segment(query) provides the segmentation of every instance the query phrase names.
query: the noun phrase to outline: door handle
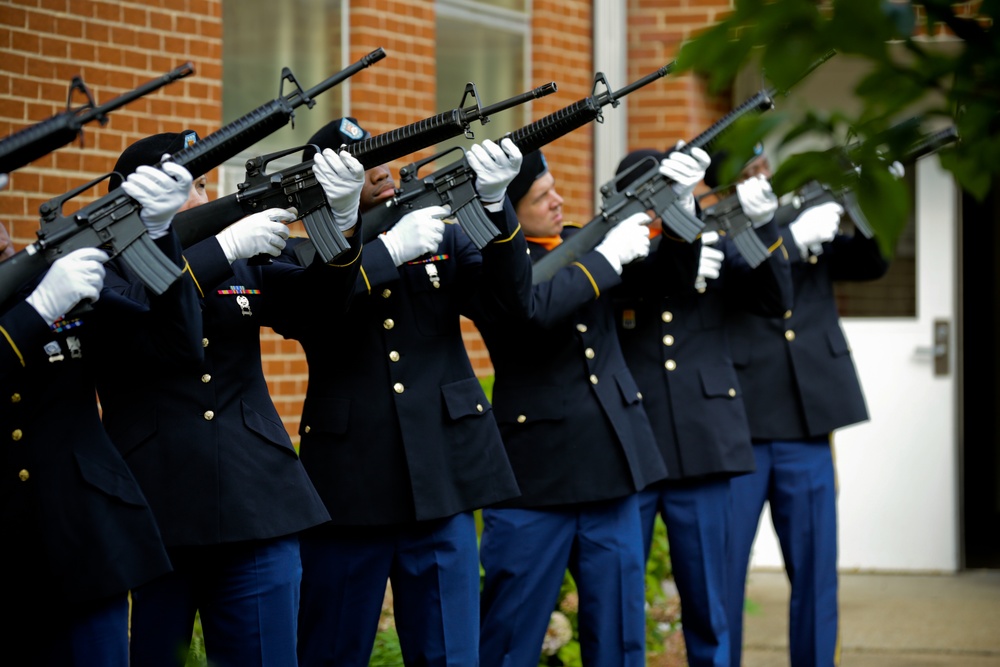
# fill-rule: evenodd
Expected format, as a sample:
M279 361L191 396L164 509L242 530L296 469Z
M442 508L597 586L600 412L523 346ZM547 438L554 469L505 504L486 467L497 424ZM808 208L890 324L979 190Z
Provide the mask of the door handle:
M915 352L918 357L929 358L933 361L933 376L944 376L949 374L949 367L950 329L949 321L945 319L936 319L933 323L933 345L928 347L921 346L916 348Z

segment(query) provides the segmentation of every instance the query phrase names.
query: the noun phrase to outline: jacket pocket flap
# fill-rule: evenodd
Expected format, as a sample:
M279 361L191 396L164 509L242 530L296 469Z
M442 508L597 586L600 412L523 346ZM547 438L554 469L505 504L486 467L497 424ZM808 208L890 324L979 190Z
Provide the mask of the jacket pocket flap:
M76 456L77 465L85 482L108 495L119 499L128 504L139 506L143 506L147 504L137 482L129 473L125 463L121 461L120 466L109 465L108 461L101 461L87 456L78 452Z
M297 456L288 434L283 425L256 411L244 401L241 401L242 416L245 426L272 444L288 449L292 454Z
M635 404L641 402L641 394L632 374L629 372L621 372L615 375L615 379L624 403L627 405Z
M445 385L441 387L442 398L451 419L456 420L470 416L481 416L491 411L492 407L487 399L478 378L469 378Z
M702 367L699 371L702 387L705 397L711 398L724 397L734 397L739 394L738 381L734 370L726 366L715 365Z

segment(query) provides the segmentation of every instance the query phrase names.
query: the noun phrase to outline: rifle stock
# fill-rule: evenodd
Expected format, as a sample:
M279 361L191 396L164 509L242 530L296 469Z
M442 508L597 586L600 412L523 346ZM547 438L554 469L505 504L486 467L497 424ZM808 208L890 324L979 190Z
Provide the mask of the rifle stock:
M73 141L79 137L83 146L83 128L87 123L98 121L103 127L108 121L107 114L172 82L194 73L193 65L189 62L98 107L81 77L77 76L72 79L67 99L67 110L10 135L0 141L0 173L9 173L38 159ZM87 102L84 106L72 109L70 105L74 89L86 96Z
M119 187L70 215L62 215L65 202L112 176L108 174L40 206L41 226L37 233L38 239L19 253L44 256L46 267L68 252L85 247L105 247L111 257L121 256L122 261L134 271L150 291L160 295L179 277L181 270L156 248L146 233L139 215L140 206ZM173 155L171 159L185 167L196 177L257 142L292 119L294 110L304 104L314 106L314 97L385 56L383 49L378 49L310 90L303 92L287 67L282 70L282 81L291 80L297 90L262 106ZM0 303L5 302L33 275L25 277L26 266L38 268L42 263L24 261L13 263L9 260L0 264ZM340 236L346 250L348 242Z

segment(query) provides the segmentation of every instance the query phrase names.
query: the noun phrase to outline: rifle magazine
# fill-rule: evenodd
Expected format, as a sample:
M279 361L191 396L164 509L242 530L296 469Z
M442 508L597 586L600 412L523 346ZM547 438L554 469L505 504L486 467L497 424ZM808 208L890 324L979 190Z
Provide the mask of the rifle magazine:
M663 224L685 241L689 243L694 241L705 226L704 222L691 214L679 204L676 199L660 216Z
M182 273L182 269L160 251L149 236L144 233L117 254L121 259L142 281L148 289L157 295L163 294Z
M302 219L304 226L317 253L324 263L329 263L338 255L345 251L350 247L348 242L341 231L337 228L330 209L324 205L306 214Z
M729 237L741 255L751 268L755 268L765 261L770 255L769 249L761 240L751 227L746 227Z

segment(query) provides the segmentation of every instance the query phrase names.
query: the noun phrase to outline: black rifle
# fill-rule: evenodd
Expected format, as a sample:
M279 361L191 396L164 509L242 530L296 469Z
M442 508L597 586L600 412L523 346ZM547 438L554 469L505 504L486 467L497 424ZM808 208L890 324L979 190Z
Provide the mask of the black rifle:
M550 280L559 269L576 261L583 255L597 247L610 229L633 214L654 211L666 227L686 242L693 242L705 228L705 223L684 209L672 187L672 182L659 172L659 161L648 156L600 187L603 202L600 213L569 239L560 244L533 265L533 285ZM777 88L767 88L756 93L677 151L688 155L695 146L706 151L717 138L740 118L751 112L763 112L773 109ZM829 51L809 67L797 80L803 78L836 53ZM753 233L750 241L762 242Z
M779 224L787 224L795 220L803 210L828 202L839 203L854 223L856 230L866 238L874 237L874 230L863 212L851 185L834 188L815 180L807 183L796 191L790 202L779 207L775 214L775 221ZM900 157L902 163L911 163L948 145L957 141L959 137L955 127L950 126L938 131L925 135L910 145ZM850 155L858 146L853 145L845 148L844 152L847 156L845 174L848 181L855 181L858 177L856 166L850 159ZM822 254L822 244L814 244L809 250L814 255ZM911 122L906 120L902 125Z
M69 216L61 215L65 202L112 176L108 174L41 205L42 224L35 242L0 264L0 304L6 301L23 285L42 272L57 259L78 248L105 247L111 257L119 256L153 293L162 294L180 274L180 269L161 252L150 239L139 216L140 206L119 187ZM385 56L383 49L378 49L308 91L303 91L288 68L284 68L278 97L171 156L171 160L187 168L195 178L199 176L282 127L294 117L294 109L304 104L311 108L315 103L313 98ZM285 96L282 91L285 79L295 85L295 91Z
M80 75L72 79L67 98L67 110L12 134L0 141L0 173L9 173L79 138L83 147L83 126L97 120L103 127L108 121L107 114L174 81L185 77L195 72L190 61L172 71L98 107ZM87 98L87 103L75 109L71 107L73 91L79 91Z
M419 169L452 151L462 149L454 148L409 165L400 170L400 183L393 198L383 206L364 214L364 237L367 242L391 228L402 216L411 211L434 205L449 206L463 229L480 250L501 233L481 209L474 186L475 175L464 154L447 166L423 178L418 178ZM603 122L602 108L609 104L617 108L622 97L668 74L673 67L672 62L616 91L611 91L604 73L596 73L592 90L593 94L506 135L524 155L547 144L592 121ZM603 85L603 92L597 93L598 85Z
M267 165L274 160L302 150L308 146L300 146L249 160L246 164L246 180L238 186L238 192L178 214L172 222L183 246L214 234L246 215L273 207L285 208L294 207L303 222L314 249L326 263L342 250L323 235L323 230L333 228L332 216L323 190L312 172L313 160L307 160L278 171L266 172ZM409 125L342 147L369 169L461 134L472 135L471 121L488 122L491 115L556 91L556 83L550 83L487 107L482 107L474 84L469 82L461 102L463 106L470 93L476 100L475 106L459 107ZM301 244L302 252L308 253L310 245Z
M677 196L672 187L672 181L660 173L658 160L648 156L600 187L603 202L600 213L567 240L557 246L533 265L533 285L550 280L560 268L568 265L596 247L604 238L608 231L626 218L636 213L655 212L670 229L687 242L693 242L704 227L703 222L675 205ZM705 148L740 117L751 111L765 111L774 107L770 91L760 91L678 150L688 155L692 147ZM627 184L622 188L619 183Z

